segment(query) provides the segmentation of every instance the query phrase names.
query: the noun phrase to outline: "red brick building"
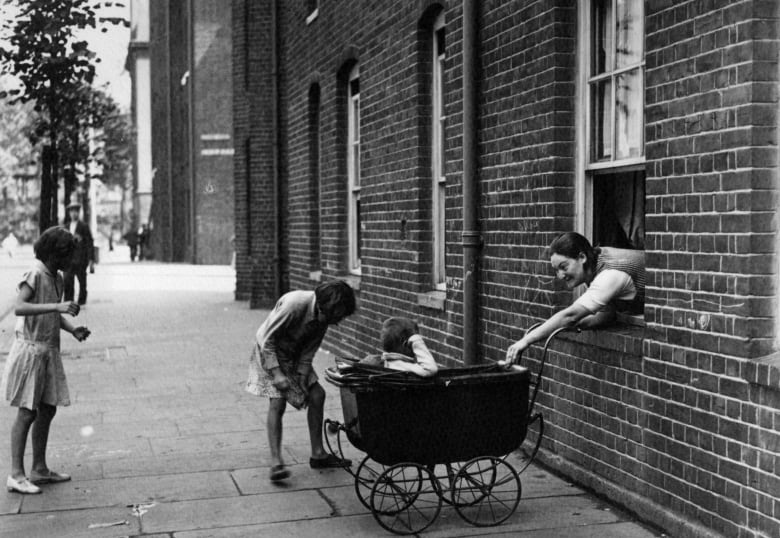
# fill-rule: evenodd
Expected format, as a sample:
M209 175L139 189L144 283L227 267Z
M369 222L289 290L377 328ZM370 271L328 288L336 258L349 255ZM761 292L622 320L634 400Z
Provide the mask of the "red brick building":
M552 345L540 398L546 421L543 461L679 536L777 537L780 521L780 363L777 353L778 91L778 3L759 0L733 1L514 0L501 2L296 0L290 2L233 0L233 54L237 279L236 297L264 307L290 288L312 288L323 279L346 278L358 292L359 311L328 334L330 349L357 356L376 350L380 322L390 315L414 316L437 359L452 364L497 360L528 327L571 302L571 294L554 282L546 248L559 233L575 229L599 244L645 250L648 282L643 314L622 316L617 327L561 336Z

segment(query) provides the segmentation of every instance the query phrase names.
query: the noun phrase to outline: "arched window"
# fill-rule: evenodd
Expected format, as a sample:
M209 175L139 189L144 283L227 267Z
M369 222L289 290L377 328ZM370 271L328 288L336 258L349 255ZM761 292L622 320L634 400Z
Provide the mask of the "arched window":
M432 203L432 269L433 285L438 289L446 289L445 250L445 205L446 195L445 144L445 98L444 86L446 42L444 13L442 11L436 18L432 27L431 46L431 112L432 122L431 129Z

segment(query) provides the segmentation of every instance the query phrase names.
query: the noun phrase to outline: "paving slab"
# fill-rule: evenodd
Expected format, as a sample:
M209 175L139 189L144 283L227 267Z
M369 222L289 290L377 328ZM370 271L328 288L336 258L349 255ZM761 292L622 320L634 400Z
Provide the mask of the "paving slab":
M573 527L600 525L629 520L626 515L596 499L586 496L569 496L551 503L548 498L521 499L516 511L499 527L502 533L519 533L532 530L549 529L557 529L558 536L567 536L568 528ZM438 520L424 533L427 538L449 538L468 536L490 535L497 529L492 527L474 527L462 520L451 507L443 508ZM645 534L647 538L654 534Z
M330 517L333 508L314 490L300 491L207 500L189 501L159 504L149 510L142 518L142 527L144 532L167 532L218 528L231 526Z
M308 464L289 465L291 477L283 482L273 483L269 481L269 470L267 466L234 470L231 475L242 494L250 494L273 493L306 489L317 489L322 491L327 488L338 488L342 486L353 487L354 479L348 472L339 469L333 470L312 470ZM351 495L354 496L354 489Z
M267 454L256 449L225 451L218 453L207 452L187 455L153 456L142 458L128 458L103 462L103 473L106 479L135 476L144 476L157 477L169 474L179 474L189 472L196 472L250 468L269 465Z
M45 494L26 497L21 513L72 510L105 506L126 506L136 504L231 497L238 496L239 492L228 471L221 472L210 472L164 475L151 480L147 477L139 477L108 480L75 481L45 486Z
M174 538L245 538L249 537L268 538L290 537L303 538L387 537L392 535L379 527L373 517L368 515L307 520L300 520L278 523L209 529L205 531L178 532L174 534Z
M140 530L139 521L133 514L130 507L111 507L85 510L71 510L41 514L25 514L9 516L0 516L0 528L3 532L3 536L26 538L66 538L121 538L138 534Z

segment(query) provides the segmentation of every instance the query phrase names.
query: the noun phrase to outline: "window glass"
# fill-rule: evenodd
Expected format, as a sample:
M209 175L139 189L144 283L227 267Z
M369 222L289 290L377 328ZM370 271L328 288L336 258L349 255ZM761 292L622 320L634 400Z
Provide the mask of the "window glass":
M580 47L580 53L590 55L580 65L589 66L590 71L580 76L585 94L580 102L587 110L581 111L588 127L579 131L586 141L586 150L581 156L585 195L580 199L589 203L584 209L584 226L594 245L636 249L644 249L645 182L644 159L644 3L630 0L586 0Z
M643 138L643 77L640 69L635 69L616 76L615 116L616 124L616 146L615 159L623 159L642 156Z
M644 51L643 42L644 37L643 26L643 12L642 3L635 0L616 0L616 31L617 41L615 49L616 64L614 69L620 69L643 62Z

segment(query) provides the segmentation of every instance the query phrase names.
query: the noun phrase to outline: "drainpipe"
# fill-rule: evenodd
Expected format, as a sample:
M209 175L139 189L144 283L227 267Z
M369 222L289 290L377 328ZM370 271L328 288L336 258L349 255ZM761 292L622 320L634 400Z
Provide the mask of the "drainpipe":
M273 212L274 210L273 233L274 256L272 261L274 274L274 301L282 295L281 239L281 220L282 212L280 207L281 199L280 148L281 138L279 116L280 93L279 84L279 47L278 43L279 27L279 17L277 0L271 0L271 37L272 81L272 152Z
M194 100L195 94L194 90L195 78L194 52L195 40L195 15L193 1L189 0L186 5L187 13L187 71L189 75L186 86L188 107L187 116L188 148L189 218L188 235L190 263L197 264L197 228L196 224L197 210L196 206L197 200L196 162L195 157L196 146L195 135L195 107Z
M478 306L478 289L477 272L481 235L478 229L478 214L477 127L477 91L476 68L478 59L477 48L477 2L473 0L463 0L463 179L463 228L462 235L463 257L463 361L466 366L480 363L477 344Z

